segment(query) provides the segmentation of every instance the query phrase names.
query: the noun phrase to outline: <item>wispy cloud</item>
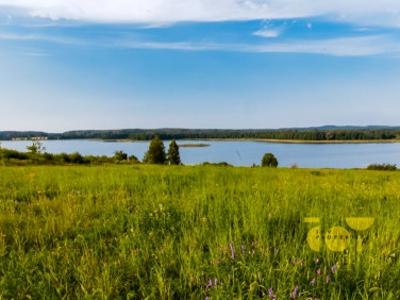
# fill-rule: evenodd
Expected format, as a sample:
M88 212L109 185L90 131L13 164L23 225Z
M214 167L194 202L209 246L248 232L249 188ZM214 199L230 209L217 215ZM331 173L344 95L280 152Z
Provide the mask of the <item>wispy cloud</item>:
M400 26L400 1L396 0L326 0L322 1L310 0L184 0L97 0L0 0L0 5L20 8L27 11L33 16L55 19L66 19L105 22L163 23L186 21L215 21L269 19L277 19L311 17L325 15L340 20L375 25Z
M75 38L58 36L41 34L31 34L9 33L1 33L0 31L0 41L18 41L23 42L36 41L53 43L57 44L74 45L87 45L87 42L81 39Z
M280 28L264 28L262 29L257 31L253 33L253 35L265 38L276 38L280 36L283 30Z
M398 54L400 51L400 46L398 42L390 37L384 35L378 36L355 37L312 40L298 40L266 44L257 46L253 45L249 46L248 51L271 53L293 53L316 54L338 56L367 56L389 54Z
M110 37L96 40L88 40L76 38L69 38L45 35L25 35L0 33L0 40L25 41L43 41L57 44L103 48L138 49L170 50L179 51L220 51L233 52L266 53L291 53L314 54L336 56L346 56L350 57L380 55L386 54L399 56L400 50L400 45L396 39L389 35L380 35L360 36L341 38L319 39L310 40L308 39L301 39L281 40L269 39L261 43L233 43L211 42L187 41L171 41L163 42L148 40L144 40L133 37L123 36Z

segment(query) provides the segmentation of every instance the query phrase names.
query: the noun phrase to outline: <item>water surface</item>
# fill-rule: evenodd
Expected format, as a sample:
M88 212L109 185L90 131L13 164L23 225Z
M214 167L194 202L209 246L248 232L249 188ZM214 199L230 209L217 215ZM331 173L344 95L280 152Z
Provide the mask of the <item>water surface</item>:
M191 144L195 143L204 144L210 144L210 147L194 148L181 148L181 157L184 164L198 164L206 161L211 162L220 162L224 161L237 166L250 166L254 164L259 164L264 153L271 152L277 156L281 166L290 166L296 164L300 167L313 168L361 168L373 163L388 163L400 165L400 143L376 144L292 144L270 143L247 141L186 141L178 141L178 144ZM148 147L149 142L108 142L88 140L57 140L42 142L48 153L59 153L64 152L68 153L79 152L84 155L104 155L111 156L116 151L121 150L129 154L134 154L141 160ZM1 141L2 147L24 151L33 142L27 141ZM169 142L165 142L166 148Z

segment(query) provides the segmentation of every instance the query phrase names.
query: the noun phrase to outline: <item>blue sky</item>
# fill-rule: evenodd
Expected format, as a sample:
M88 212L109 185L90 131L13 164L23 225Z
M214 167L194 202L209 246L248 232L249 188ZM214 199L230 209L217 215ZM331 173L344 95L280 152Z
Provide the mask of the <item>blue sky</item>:
M400 4L389 0L364 5L358 0L340 1L276 0L222 0L218 2L207 0L188 0L184 3L176 0L130 0L100 1L54 0L53 5L43 0L0 0L0 130L31 130L60 131L76 129L148 128L171 127L200 128L270 128L332 124L368 125L373 124L399 125L400 97L400 19L398 15Z

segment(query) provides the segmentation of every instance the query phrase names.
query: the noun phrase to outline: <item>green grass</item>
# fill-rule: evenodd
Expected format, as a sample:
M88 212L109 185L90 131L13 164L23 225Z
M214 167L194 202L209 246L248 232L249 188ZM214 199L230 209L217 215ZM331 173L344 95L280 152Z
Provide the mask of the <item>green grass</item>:
M0 299L206 299L270 299L268 289L272 288L278 299L288 299L295 286L299 287L301 299L400 299L399 225L400 197L400 173L375 171L230 168L208 166L194 167L137 166L64 166L0 167ZM375 225L365 233L364 251L356 255L354 251L331 252L323 246L320 253L311 251L306 240L308 230L314 225L304 223L304 217L320 217L324 229L337 225L347 228L344 217L368 216L376 218ZM331 272L336 264L337 272ZM213 285L207 287L211 278ZM315 278L315 285L309 283Z

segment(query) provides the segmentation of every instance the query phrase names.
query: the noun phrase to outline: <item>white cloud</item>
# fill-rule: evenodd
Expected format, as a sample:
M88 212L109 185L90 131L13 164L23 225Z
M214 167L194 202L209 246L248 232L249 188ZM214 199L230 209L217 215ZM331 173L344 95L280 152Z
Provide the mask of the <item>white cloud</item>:
M107 22L163 23L185 21L212 21L293 18L327 15L340 20L372 25L400 26L400 0L394 0L269 0L0 0L0 5L21 8L26 10L33 16L55 19L66 19Z
M0 41L5 41L9 40L16 41L43 41L56 44L102 48L141 49L152 49L182 51L223 51L257 53L291 53L314 54L335 56L350 57L380 55L385 55L400 56L400 45L397 40L390 36L386 35L378 35L359 37L336 38L311 40L293 40L283 41L267 40L269 42L253 44L238 43L200 42L189 41L183 42L159 42L142 40L126 37L116 37L93 41L85 39L58 37L59 36L28 35L10 34L0 33Z
M248 51L272 53L270 52L283 53L294 53L317 54L337 56L367 56L387 54L398 54L400 51L400 46L398 42L389 37L382 35L378 35L376 36L359 37L339 38L325 39L317 40L297 41L281 42L262 45L257 46L251 45Z
M280 36L282 32L282 29L265 28L260 30L259 30L253 33L253 35L262 37L267 38L276 38Z
M56 44L77 45L87 45L87 43L83 40L72 38L63 37L47 35L33 34L26 34L8 33L4 33L0 32L0 41L18 41L22 42L27 41L39 41L52 43Z

